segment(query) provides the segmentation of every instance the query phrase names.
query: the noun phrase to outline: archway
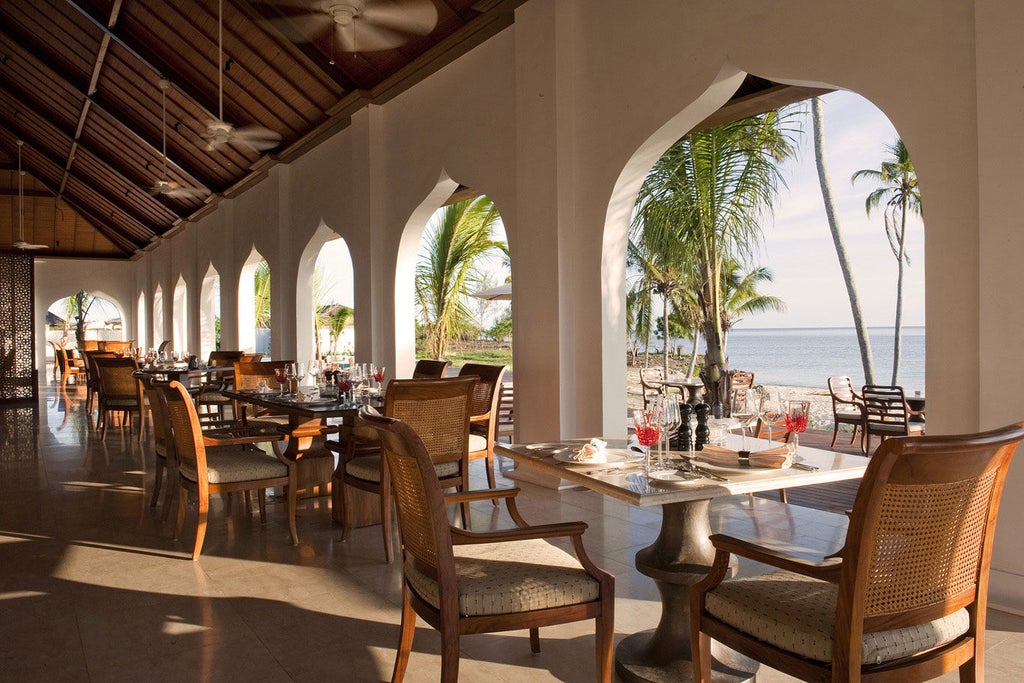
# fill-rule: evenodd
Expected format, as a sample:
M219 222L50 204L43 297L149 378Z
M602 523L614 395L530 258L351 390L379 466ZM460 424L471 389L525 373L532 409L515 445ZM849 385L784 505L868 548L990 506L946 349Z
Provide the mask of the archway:
M329 355L352 356L354 342L351 312L354 305L354 275L351 255L345 241L322 221L302 252L298 266L296 304L297 358L312 359ZM332 333L332 325L337 328Z
M239 348L244 351L270 353L270 272L269 265L254 247L241 269L238 286L238 334Z
M187 350L188 344L188 306L187 301L188 289L183 277L180 276L175 286L173 296L172 321L172 342L175 352L183 352Z
M200 337L200 358L208 358L211 352L220 348L219 323L221 313L220 298L220 275L211 263L204 276L201 285L199 307Z
M158 284L154 290L153 299L153 345L158 346L166 340L165 329L165 312L162 286Z
M136 311L136 330L137 346L142 349L147 349L151 345L148 332L148 321L146 313L146 301L144 293L140 292L137 300Z
M398 372L419 355L435 355L440 345L435 333L433 345L429 343L431 328L439 318L450 316L453 309L459 339L477 347L504 346L504 351L491 351L510 365L511 318L509 308L510 294L489 300L472 297L473 293L512 283L508 256L495 248L487 249L485 243L501 243L507 246L507 236L498 209L485 194L462 191L455 195L450 194L432 207L426 201L414 212L403 233L396 265L396 316L402 321L403 311L409 310L405 324L414 333L410 349L400 322L396 331ZM479 231L471 241L450 239L456 225L464 229L481 222L486 223L490 231ZM427 200L435 198L450 187L451 180L444 175ZM500 320L506 328L495 345L489 338ZM452 282L462 283L457 291L444 289ZM442 310L441 305L456 300L456 306ZM407 359L403 351L406 347L413 354Z

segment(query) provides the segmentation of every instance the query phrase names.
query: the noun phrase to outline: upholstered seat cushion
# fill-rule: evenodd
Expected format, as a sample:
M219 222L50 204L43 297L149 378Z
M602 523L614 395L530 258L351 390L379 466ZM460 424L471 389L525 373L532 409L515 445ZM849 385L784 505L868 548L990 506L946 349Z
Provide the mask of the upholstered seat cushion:
M226 483L283 477L287 477L287 467L274 456L254 448L243 448L239 446L219 446L206 449L208 480L211 484ZM196 481L196 472L191 463L181 463L181 474L191 480Z
M111 410L120 409L138 409L138 401L134 398L110 398L103 401L106 408Z
M557 607L594 601L599 596L599 585L596 579L587 574L575 557L541 539L522 541L454 546L460 613L466 616L492 615ZM417 570L413 562L407 560L404 569L405 577L418 594L434 607L439 607L440 597L437 583Z
M234 400L226 396L219 391L211 390L205 390L200 393L197 398L197 402L205 404L225 404L230 403Z
M380 482L381 472L380 473L381 460L379 455L370 455L354 458L346 464L345 471L348 476L370 482ZM435 469L439 478L443 478L455 475L459 472L459 463L453 461L436 464Z
M780 648L817 661L828 662L832 660L833 628L837 597L837 585L785 571L778 571L765 575L725 581L706 595L706 612L735 628ZM879 664L935 648L951 641L966 632L969 626L969 617L966 610L962 609L946 617L918 626L863 634L862 665Z
M287 416L264 415L257 418L250 418L246 420L246 424L254 435L277 435L281 434L280 427L286 427L290 424Z
M468 438L468 452L472 453L475 452L487 450L487 441L486 437L475 434L470 434Z

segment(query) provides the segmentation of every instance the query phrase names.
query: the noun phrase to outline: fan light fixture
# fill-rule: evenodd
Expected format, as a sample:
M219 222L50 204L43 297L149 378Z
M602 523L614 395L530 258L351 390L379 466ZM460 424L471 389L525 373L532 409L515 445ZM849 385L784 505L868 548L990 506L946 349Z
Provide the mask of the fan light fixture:
M266 151L278 146L282 140L281 135L270 129L260 126L251 126L236 128L224 120L223 107L223 80L224 68L223 39L223 0L219 0L218 8L218 118L207 123L207 128L203 135L207 151L214 151L224 144L231 143L246 147L258 152Z
M48 248L48 245L36 244L32 244L25 241L24 236L24 191L23 186L25 173L22 169L22 148L25 142L21 140L16 140L18 151L18 199L19 203L18 210L18 240L11 245L15 248L22 250L35 250Z

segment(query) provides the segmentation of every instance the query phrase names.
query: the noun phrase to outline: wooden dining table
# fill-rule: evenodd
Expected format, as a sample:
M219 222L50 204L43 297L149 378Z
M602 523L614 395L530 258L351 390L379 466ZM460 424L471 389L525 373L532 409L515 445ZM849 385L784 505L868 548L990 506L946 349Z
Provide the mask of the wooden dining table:
M707 574L714 557L709 513L712 500L719 497L861 478L868 463L868 458L800 446L795 466L784 469L736 469L706 468L725 481L703 478L690 481L656 481L643 476L642 465L631 453L625 440L608 440L608 452L613 460L625 460L604 465L563 463L569 453L588 441L584 439L534 444L495 444L495 452L513 459L518 467L530 468L638 507L662 507L661 529L655 542L635 554L636 569L656 582L662 601L660 620L657 628L627 636L616 648L616 670L624 681L691 681L689 588ZM758 664L715 643L713 668L715 681L743 681L753 678ZM768 445L764 440L746 440L753 452ZM739 449L740 436L730 435L728 447Z

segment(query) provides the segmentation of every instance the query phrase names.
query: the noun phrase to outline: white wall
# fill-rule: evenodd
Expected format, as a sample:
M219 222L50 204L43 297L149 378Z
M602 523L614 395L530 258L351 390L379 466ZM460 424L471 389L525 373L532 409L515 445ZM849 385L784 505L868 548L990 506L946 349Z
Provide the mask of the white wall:
M297 273L302 251L322 221L346 239L354 260L357 358L408 369L410 303L396 289L404 280L409 240L454 182L469 185L495 198L506 224L516 277L515 360L520 438L537 439L622 432L624 411L623 241L630 203L642 174L661 150L728 97L733 85L747 72L785 82L823 84L858 91L883 110L914 152L926 210L929 431L971 431L1024 416L1015 396L1023 374L1024 308L1016 296L1021 284L1022 140L1012 134L1024 105L1020 84L1024 57L1015 28L1024 25L1024 10L1013 0L977 2L921 0L854 2L645 0L642 11L623 12L621 0L532 0L517 9L515 25L398 98L356 113L350 126L286 168L274 167L268 178L129 267L146 293L161 283L166 301L179 274L197 294L199 276L212 261L221 275L226 344L238 336L227 316L241 264L254 246L270 261L274 286L274 353L295 353ZM1018 463L1011 472L993 567L993 602L1024 610L1024 550L1012 541L1012 524L1024 511L1024 476Z

